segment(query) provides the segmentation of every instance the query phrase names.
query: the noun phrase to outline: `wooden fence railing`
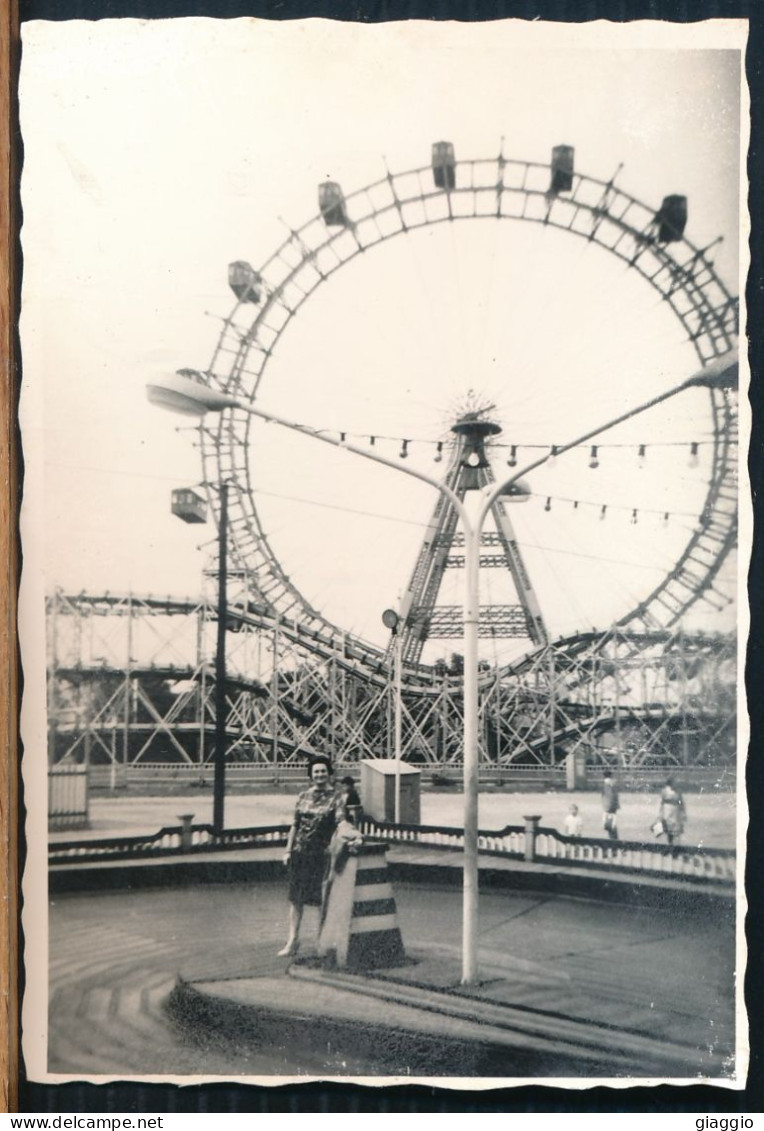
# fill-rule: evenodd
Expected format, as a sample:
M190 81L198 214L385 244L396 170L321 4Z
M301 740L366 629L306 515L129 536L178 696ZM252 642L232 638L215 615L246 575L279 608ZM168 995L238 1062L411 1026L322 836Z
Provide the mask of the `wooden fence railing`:
M592 867L603 870L734 884L736 879L736 853L729 849L678 845L568 836L553 828L541 826L538 818L528 818L524 826L507 826L500 830L478 832L478 843L480 855L505 857L558 866ZM461 850L464 844L464 830L452 827L380 824L366 819L362 826L364 833L375 838L425 848Z
M500 830L480 830L479 836L480 855L502 857L563 868L580 867L612 872L695 881L709 881L731 887L736 881L736 853L728 849L567 836L553 828L541 826L537 817L527 818L524 826L507 826ZM49 847L49 860L52 865L128 860L236 850L280 847L286 844L289 825L280 825L234 829L216 835L211 825L192 825L189 820L178 826L166 827L151 835L98 839L64 840L52 842ZM362 821L361 830L371 839L424 849L462 851L464 843L464 830L454 827L379 823L367 818Z
M289 825L244 828L228 830L216 835L212 826L207 824L193 825L185 823L180 826L165 827L153 834L109 838L56 841L49 844L49 861L50 865L85 862L93 863L109 860L131 860L191 853L205 853L241 849L276 847L286 845Z

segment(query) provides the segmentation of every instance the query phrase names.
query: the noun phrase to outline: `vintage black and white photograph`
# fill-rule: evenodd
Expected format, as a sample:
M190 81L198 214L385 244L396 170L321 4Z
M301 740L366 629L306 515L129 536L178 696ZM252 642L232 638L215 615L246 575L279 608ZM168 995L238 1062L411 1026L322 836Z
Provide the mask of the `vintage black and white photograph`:
M748 1061L743 888L747 723L741 673L748 615L743 582L750 552L747 369L737 356L747 258L745 23L340 22L186 19L26 22L19 87L23 159L21 430L25 468L21 626L26 824L24 1057L31 1080L416 1080L478 1088L527 1081L568 1085L703 1082L743 1087Z

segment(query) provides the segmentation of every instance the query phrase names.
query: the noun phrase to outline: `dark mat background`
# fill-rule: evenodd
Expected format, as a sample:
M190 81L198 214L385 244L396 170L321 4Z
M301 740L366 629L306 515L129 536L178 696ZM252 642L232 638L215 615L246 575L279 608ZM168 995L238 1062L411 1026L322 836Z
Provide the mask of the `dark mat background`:
M760 877L764 853L764 833L760 814L764 808L764 771L761 748L764 738L764 549L761 536L761 494L764 487L764 438L761 383L764 265L762 219L764 212L764 140L762 130L764 51L764 5L738 0L619 0L292 0L19 0L20 21L35 19L163 18L187 16L230 18L249 16L271 19L329 18L367 23L408 19L481 21L509 17L567 22L654 19L688 22L710 18L746 18L750 20L747 72L752 104L752 134L749 161L752 267L746 293L752 369L754 427L749 464L755 503L755 537L750 580L751 624L747 676L752 735L747 781L751 817L746 883L749 911L747 922L749 955L745 986L751 1026L751 1063L747 1087L742 1093L707 1086L569 1090L537 1085L475 1093L414 1086L381 1089L328 1084L260 1088L230 1084L178 1087L172 1085L123 1083L46 1085L27 1080L22 1072L19 1084L19 1110L44 1113L175 1112L245 1113L364 1112L656 1112L761 1113L764 1109L764 991L761 956L764 951L764 915ZM18 142L19 166L24 152ZM24 845L18 847L23 865Z

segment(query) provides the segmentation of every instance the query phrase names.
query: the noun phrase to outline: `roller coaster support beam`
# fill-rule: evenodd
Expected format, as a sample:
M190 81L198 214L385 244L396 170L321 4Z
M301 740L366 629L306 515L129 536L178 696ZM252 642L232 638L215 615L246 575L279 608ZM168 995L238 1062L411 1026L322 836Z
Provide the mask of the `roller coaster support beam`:
M464 823L462 977L463 985L477 982L478 859L478 683L479 560L482 528L488 513L503 494L517 492L521 478L548 461L552 453L547 453L495 486L484 498L474 522L454 491L439 480L366 449L267 412L248 402L220 393L179 372L147 384L147 395L153 404L189 415L202 416L209 412L233 408L313 437L430 484L449 498L461 519L465 540L466 593L464 603ZM691 387L731 388L736 385L738 373L737 350L732 350L676 386L556 448L558 456Z

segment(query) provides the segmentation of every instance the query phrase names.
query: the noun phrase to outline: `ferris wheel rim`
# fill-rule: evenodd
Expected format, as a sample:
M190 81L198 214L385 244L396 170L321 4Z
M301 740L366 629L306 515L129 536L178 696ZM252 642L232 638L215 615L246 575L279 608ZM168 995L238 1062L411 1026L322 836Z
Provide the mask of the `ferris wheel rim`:
M333 232L320 212L290 234L257 272L267 294L248 327L237 322L247 304L239 299L225 321L206 374L211 384L223 393L254 401L273 350L298 311L316 289L361 252L398 236L448 221L475 219L512 219L543 224L588 239L633 267L660 294L687 331L702 366L733 349L737 338L737 305L705 253L683 236L674 242L682 248L681 260L646 234L656 211L608 182L576 172L571 194L551 196L528 183L534 175L549 175L550 165L501 157L457 162L455 168L469 171L470 184L405 196L397 189L413 177L420 183L433 172L428 166L381 178L343 197L348 208L366 200L370 208ZM254 575L258 592L277 614L295 616L340 638L351 638L376 663L381 650L327 618L312 605L286 574L264 531L254 499L249 460L237 458L247 453L252 417L234 410L219 420L216 430L202 424L200 445L206 482L210 464L214 464L216 482L225 477L232 488L228 512L232 514L232 552L247 566L255 553ZM714 437L712 471L700 518L674 567L651 592L616 622L619 626L672 627L700 597L706 584L711 585L734 543L737 515L725 510L719 523L719 497L732 471L731 450L734 446L735 407L728 393L710 389ZM700 584L688 565L703 538L714 553ZM475 185L475 169L480 166L496 169L499 179L494 186ZM496 214L477 210L478 195L493 191L498 202ZM522 213L502 212L504 193L523 196ZM416 224L406 223L404 208L419 203L425 218ZM362 224L377 224L378 237L364 244L357 234ZM454 210L452 199L472 196L473 212ZM446 201L447 213L428 217L427 203ZM397 215L401 224L383 232L377 219ZM356 248L338 253L339 242L349 234ZM506 170L516 170L522 186L505 183ZM217 519L217 493L207 489L211 508ZM298 285L303 272L313 273L307 290ZM589 230L573 225L581 213L588 218ZM222 373L219 362L226 351L234 357ZM641 230L625 219L632 213L644 223ZM592 191L601 194L596 205L584 195ZM390 195L375 204L372 194L386 192ZM616 228L614 245L604 238ZM253 349L258 354L253 367L248 365ZM573 209L573 216L566 225L561 219Z

